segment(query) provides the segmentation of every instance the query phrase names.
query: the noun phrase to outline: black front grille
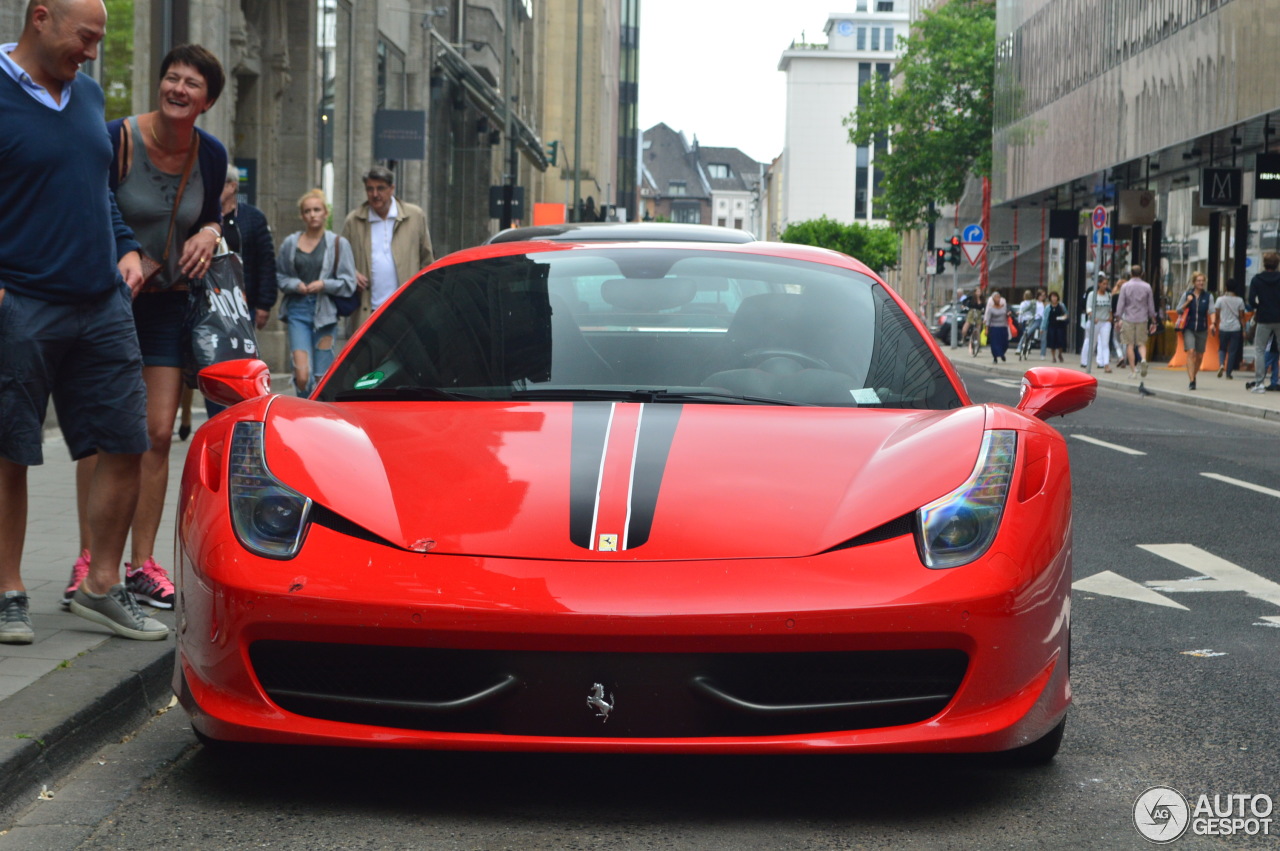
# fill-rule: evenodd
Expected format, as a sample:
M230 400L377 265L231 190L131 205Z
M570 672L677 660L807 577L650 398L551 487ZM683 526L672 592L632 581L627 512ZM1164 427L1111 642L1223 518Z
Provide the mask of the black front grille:
M600 653L428 649L258 640L249 651L257 677L272 700L287 711L306 716L361 724L445 732L571 737L663 737L762 736L832 732L909 724L934 716L951 700L965 673L968 655L959 650L922 650L789 653ZM608 711L587 701L597 683Z

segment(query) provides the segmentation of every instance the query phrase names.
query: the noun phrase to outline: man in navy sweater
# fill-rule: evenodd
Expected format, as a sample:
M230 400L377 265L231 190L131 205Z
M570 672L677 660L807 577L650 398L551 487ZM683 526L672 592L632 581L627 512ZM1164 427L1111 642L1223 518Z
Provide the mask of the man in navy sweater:
M19 42L0 46L0 234L0 380L0 567L0 643L29 644L34 641L27 595L19 572L27 519L27 467L42 463L42 420L52 394L67 447L75 460L98 452L100 458L88 495L89 534L97 557L71 603L71 611L130 639L165 639L167 627L144 614L120 581L119 566L139 487L139 457L148 445L140 354L131 311L131 290L142 285L137 243L120 217L107 185L113 150L103 122L104 97L99 85L78 70L81 64L96 57L108 17L101 0L32 0L28 6Z

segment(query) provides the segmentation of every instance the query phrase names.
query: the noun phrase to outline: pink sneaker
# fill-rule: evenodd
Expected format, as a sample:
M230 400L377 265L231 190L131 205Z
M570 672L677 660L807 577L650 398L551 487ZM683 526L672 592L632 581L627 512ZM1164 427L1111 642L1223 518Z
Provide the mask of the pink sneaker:
M74 564L68 586L64 591L64 595L61 601L61 607L65 610L69 610L70 603L74 594L86 577L90 567L91 553L87 550L83 550Z
M161 609L172 609L174 604L174 586L166 572L153 558L149 557L142 567L135 571L130 563L126 562L125 586L135 599Z

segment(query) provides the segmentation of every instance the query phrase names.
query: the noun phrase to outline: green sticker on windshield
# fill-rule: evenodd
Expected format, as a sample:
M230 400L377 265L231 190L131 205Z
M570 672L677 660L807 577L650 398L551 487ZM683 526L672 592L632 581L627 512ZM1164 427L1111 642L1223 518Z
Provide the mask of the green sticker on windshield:
M356 381L354 385L355 389L368 389L378 386L386 377L384 372L378 371L374 371L363 376Z

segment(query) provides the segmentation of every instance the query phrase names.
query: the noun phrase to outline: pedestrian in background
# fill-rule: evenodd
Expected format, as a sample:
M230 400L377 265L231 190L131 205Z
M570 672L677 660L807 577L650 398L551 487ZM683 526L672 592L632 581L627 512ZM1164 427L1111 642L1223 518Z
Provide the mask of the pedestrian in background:
M275 253L270 227L262 211L246 202L239 202L240 173L236 166L229 163L225 182L221 193L222 223L222 234L225 246L241 258L247 305L253 316L256 329L260 331L265 327L277 297ZM184 442L191 433L191 409L193 389L184 385L182 392L178 435ZM207 415L210 419L226 407L205 399Z
M394 174L387 168L375 165L362 176L368 200L348 214L341 233L352 246L361 305L353 315L351 330L359 327L392 293L435 259L423 208L395 198Z
M1048 347L1048 314L1049 300L1048 295L1045 289L1041 288L1037 290L1037 299L1038 303L1037 314L1037 319L1040 329L1040 356L1041 360L1045 360Z
M1128 358L1124 345L1121 340L1118 316L1118 303L1120 290L1129 277L1129 273L1125 272L1122 276L1117 276L1115 283L1110 287L1111 309L1111 317L1110 342L1112 354L1112 359L1117 366L1128 365L1132 373L1134 366L1133 362Z
M1049 303L1045 313L1046 329L1045 336L1047 346L1051 353L1051 360L1058 363L1064 362L1063 352L1066 347L1067 330L1069 325L1069 317L1065 307L1060 300L1060 294L1056 291L1051 291L1048 296Z
M1005 361L1009 338L1009 314L1008 305L998 289L992 291L985 310L983 319L987 330L988 340L993 358L993 363Z
M1196 379L1207 344L1207 337L1213 328L1211 320L1213 299L1206 290L1207 276L1201 272L1193 273L1190 288L1182 295L1175 312L1180 315L1186 310L1186 323L1181 331L1186 359L1186 369L1189 380L1188 390L1196 390Z
M276 254L271 229L263 212L251 204L239 200L240 173L238 167L229 164L221 197L223 224L223 235L229 248L241 257L244 274L245 291L249 308L253 313L255 326L259 331L265 327L278 296L278 286L276 270Z
M1081 369L1089 367L1090 346L1096 343L1096 334L1091 334L1091 307L1097 287L1097 281L1105 280L1105 273L1099 271L1096 277L1085 290L1080 305L1079 325L1081 330L1081 343L1079 347Z
M1218 377L1225 375L1228 380L1232 379L1234 370L1238 368L1240 362L1243 339L1243 324L1244 300L1237 294L1237 285L1234 279L1228 279L1226 286L1226 293L1215 301L1214 310L1219 338L1219 362Z
M1130 378L1136 377L1135 366L1144 379L1148 373L1147 342L1158 326L1152 286L1142 278L1142 267L1134 264L1130 269L1128 278L1121 286L1114 313L1118 321L1121 341L1125 348Z
M1089 326L1092 330L1092 339L1096 364L1103 367L1106 373L1111 373L1110 357L1112 322L1112 305L1109 282L1104 276L1098 280L1097 286L1086 304L1086 314Z
M287 236L279 252L276 269L279 289L284 293L279 315L287 324L295 390L299 396L308 395L333 362L333 347L338 317L332 296L350 296L356 291L356 275L352 247L348 240L325 229L329 208L322 189L312 189L299 198L299 212L306 229Z
M1037 308L1037 303L1033 297L1031 290L1025 290L1017 309L1017 324L1019 334L1025 334L1030 332L1031 326L1036 316Z
M94 475L86 482L85 511L89 542L102 556L76 585L70 611L130 639L165 639L168 628L143 613L120 579L119 565L138 494L140 457L147 447L146 394L138 341L130 308L132 291L143 284L137 241L120 216L107 184L113 150L103 128L104 95L98 84L78 67L96 58L108 18L102 0L53 0L28 5L19 42L0 45L0 234L0 449L0 644L31 644L35 637L21 566L28 513L28 467L42 463L43 418L51 395L66 444L74 460L97 454Z
M1245 386L1252 392L1265 392L1266 363L1269 346L1273 352L1280 344L1280 291L1280 253L1269 251L1264 254L1262 259L1264 271L1254 276L1250 283L1246 303L1248 310L1254 311L1255 331L1254 343L1255 355L1255 379ZM1277 379L1273 373L1272 386L1276 386Z
M167 494L170 449L183 386L183 350L182 327L189 296L187 280L202 278L221 238L221 194L227 170L227 151L215 137L195 126L195 121L217 101L226 80L219 60L204 47L189 44L173 48L161 61L156 110L107 123L107 132L115 151L109 181L125 222L132 228L146 255L160 264L157 272L133 300L133 316L143 360L143 378L146 385L149 449L143 454L140 491L131 527L131 558L126 564L126 585L135 598L159 608L173 607L174 587L166 569L155 560L155 546ZM63 600L68 606L97 554L82 552L73 567ZM77 473L77 483L92 473ZM92 466L92 457L79 463Z

